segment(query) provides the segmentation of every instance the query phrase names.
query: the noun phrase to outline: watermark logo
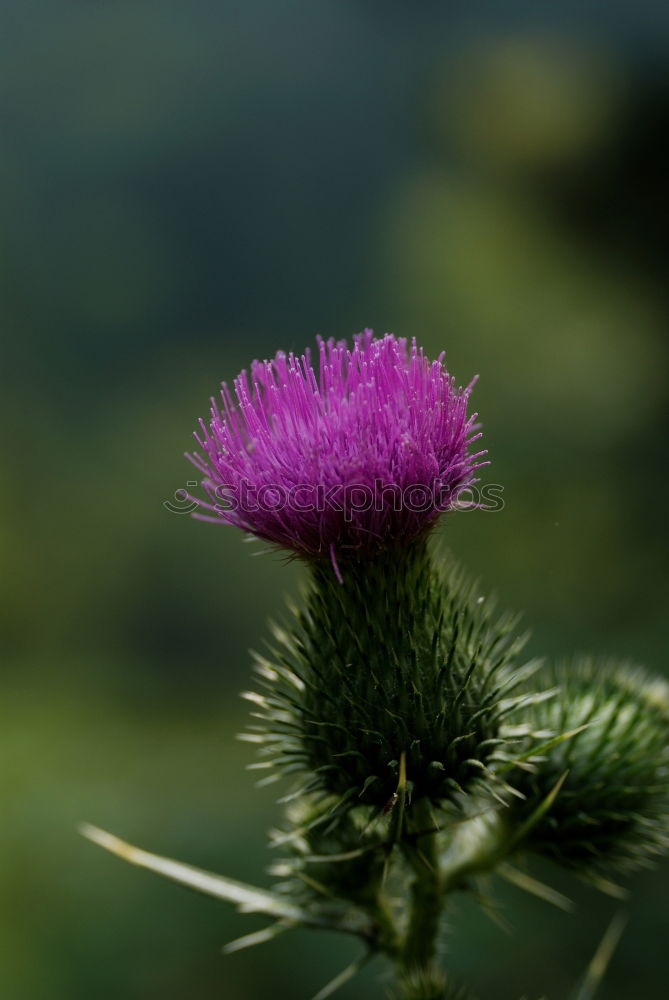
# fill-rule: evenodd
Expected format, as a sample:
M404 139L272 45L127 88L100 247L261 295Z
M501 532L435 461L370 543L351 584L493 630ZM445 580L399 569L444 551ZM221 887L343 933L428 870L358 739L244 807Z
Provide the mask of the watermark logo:
M367 511L381 512L390 509L394 512L426 513L445 510L499 512L504 509L504 486L493 483L463 486L454 490L440 485L412 484L402 487L376 479L373 484L352 484L328 486L324 484L298 484L288 487L283 484L265 484L258 486L242 479L236 486L216 486L208 500L220 514L238 511L244 513L268 513L291 512L298 514L332 512L341 513L346 521L354 521L358 515ZM171 499L163 501L164 508L173 514L191 514L200 506L189 491L201 485L196 481L188 481L185 487L178 488Z

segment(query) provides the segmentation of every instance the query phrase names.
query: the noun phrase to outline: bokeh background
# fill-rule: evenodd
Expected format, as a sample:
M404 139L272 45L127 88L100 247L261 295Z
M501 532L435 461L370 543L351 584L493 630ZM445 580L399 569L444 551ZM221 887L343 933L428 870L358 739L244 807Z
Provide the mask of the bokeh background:
M12 1000L261 1000L278 994L306 1000L357 953L352 942L301 933L224 960L220 945L263 924L112 859L76 836L75 824L87 819L145 846L240 878L267 883L265 829L279 817L273 789L257 790L245 770L253 752L233 738L247 717L237 692L249 683L248 654L298 583L299 569L272 556L253 559L235 531L193 522L162 507L192 475L181 454L219 381L279 347L300 349L318 333L347 337L364 326L418 337L432 353L443 349L458 381L480 372L477 400L493 462L485 480L504 485L505 510L456 515L444 528L450 548L533 626L532 653L562 657L574 650L611 652L666 670L667 412L669 7L643 2L480 3L388 0L25 0L0 4L0 275L3 335L0 508L2 666L0 706L0 997ZM466 901L453 904L450 964L489 1000L563 1000L590 958L616 904L557 875L544 873L579 901L571 918L501 885L496 894L515 930L510 937ZM630 922L602 994L603 1000L666 997L669 866L635 880ZM383 995L375 970L340 991L342 1000Z

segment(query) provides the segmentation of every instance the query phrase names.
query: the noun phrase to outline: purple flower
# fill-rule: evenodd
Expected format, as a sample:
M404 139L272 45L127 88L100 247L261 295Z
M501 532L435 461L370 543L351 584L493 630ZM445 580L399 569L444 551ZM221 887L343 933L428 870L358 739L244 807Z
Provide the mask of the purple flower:
M300 358L279 352L273 361L252 362L250 378L244 370L234 382L235 400L224 382L220 407L212 400L211 420L194 435L202 451L187 455L200 472L208 500L196 499L200 519L235 525L260 538L308 556L334 556L358 550L372 550L412 540L433 525L441 512L452 507L459 491L471 485L484 453L470 454L470 445L479 438L475 414L467 417L467 407L473 383L457 390L440 357L432 363L415 344L390 334L377 338L367 329L349 350L345 341L318 340L318 356L313 367L309 348Z

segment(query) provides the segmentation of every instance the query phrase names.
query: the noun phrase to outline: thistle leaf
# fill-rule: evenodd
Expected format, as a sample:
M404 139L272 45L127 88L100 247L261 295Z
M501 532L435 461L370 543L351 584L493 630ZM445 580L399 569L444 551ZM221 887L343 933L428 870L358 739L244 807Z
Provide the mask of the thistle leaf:
M370 929L366 920L355 912L303 906L296 904L276 893L252 886L161 856L144 851L97 827L84 823L79 828L79 832L89 840L113 854L134 865L149 870L203 893L236 905L241 913L261 913L304 926L323 928L356 934L365 938L370 937Z

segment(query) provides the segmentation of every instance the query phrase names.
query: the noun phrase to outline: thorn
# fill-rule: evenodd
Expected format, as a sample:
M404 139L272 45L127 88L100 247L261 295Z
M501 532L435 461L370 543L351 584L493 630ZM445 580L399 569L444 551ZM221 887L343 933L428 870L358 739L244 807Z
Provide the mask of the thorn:
M573 1000L592 1000L605 975L626 926L628 918L624 911L620 911L614 915L587 969L581 985L575 994Z

